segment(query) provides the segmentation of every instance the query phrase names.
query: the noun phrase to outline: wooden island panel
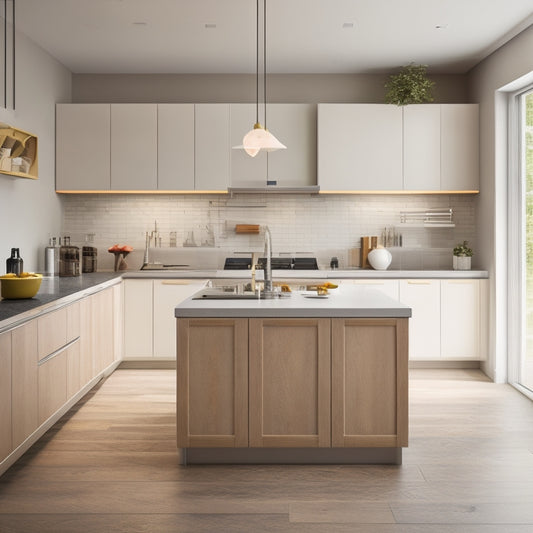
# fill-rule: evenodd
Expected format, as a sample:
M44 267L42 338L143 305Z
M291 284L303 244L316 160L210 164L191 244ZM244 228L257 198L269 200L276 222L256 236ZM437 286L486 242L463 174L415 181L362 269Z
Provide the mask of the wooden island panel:
M330 447L330 319L249 319L250 347L250 396L249 401L250 447Z
M178 319L177 344L178 348L177 373L177 426L179 447L248 447L248 321L244 319Z

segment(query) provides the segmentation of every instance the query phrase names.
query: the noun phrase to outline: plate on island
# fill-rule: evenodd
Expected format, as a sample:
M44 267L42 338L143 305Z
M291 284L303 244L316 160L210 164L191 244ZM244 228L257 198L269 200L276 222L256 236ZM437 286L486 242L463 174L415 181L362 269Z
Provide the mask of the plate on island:
M318 294L315 292L306 292L308 293L303 293L303 296L306 298L310 298L325 299L329 298L330 295L328 294Z

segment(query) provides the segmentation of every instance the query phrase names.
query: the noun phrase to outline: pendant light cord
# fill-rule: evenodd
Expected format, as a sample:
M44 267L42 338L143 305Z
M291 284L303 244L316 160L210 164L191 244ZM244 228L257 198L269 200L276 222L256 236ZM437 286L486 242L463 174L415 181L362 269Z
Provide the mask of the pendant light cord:
M263 0L263 66L264 70L263 74L264 90L264 129L267 130L267 115L266 117L267 109L267 92L266 69L266 49L267 43L266 38L266 17L267 13L266 8L267 0Z
M260 122L259 121L259 0L257 0L256 3L256 123Z

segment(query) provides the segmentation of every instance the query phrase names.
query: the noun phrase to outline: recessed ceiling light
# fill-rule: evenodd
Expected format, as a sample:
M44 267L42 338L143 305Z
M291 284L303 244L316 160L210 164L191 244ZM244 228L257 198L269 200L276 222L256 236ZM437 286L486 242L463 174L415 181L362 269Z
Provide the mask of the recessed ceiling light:
M353 29L354 27L354 23L352 22L345 22L342 24L342 28L345 29Z
M206 29L215 29L217 27L216 23L205 23L205 25L204 25Z
M448 24L439 24L434 27L437 29L446 29L448 28Z
M148 25L148 23L144 21L138 21L131 23L135 26L144 26Z

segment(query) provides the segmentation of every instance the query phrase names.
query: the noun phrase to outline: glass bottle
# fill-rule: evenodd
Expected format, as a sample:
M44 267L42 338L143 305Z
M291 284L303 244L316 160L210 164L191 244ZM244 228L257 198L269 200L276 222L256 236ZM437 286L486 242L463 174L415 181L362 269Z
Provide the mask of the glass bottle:
M13 273L19 276L23 271L23 260L20 256L19 248L11 248L11 257L6 260L6 273Z

